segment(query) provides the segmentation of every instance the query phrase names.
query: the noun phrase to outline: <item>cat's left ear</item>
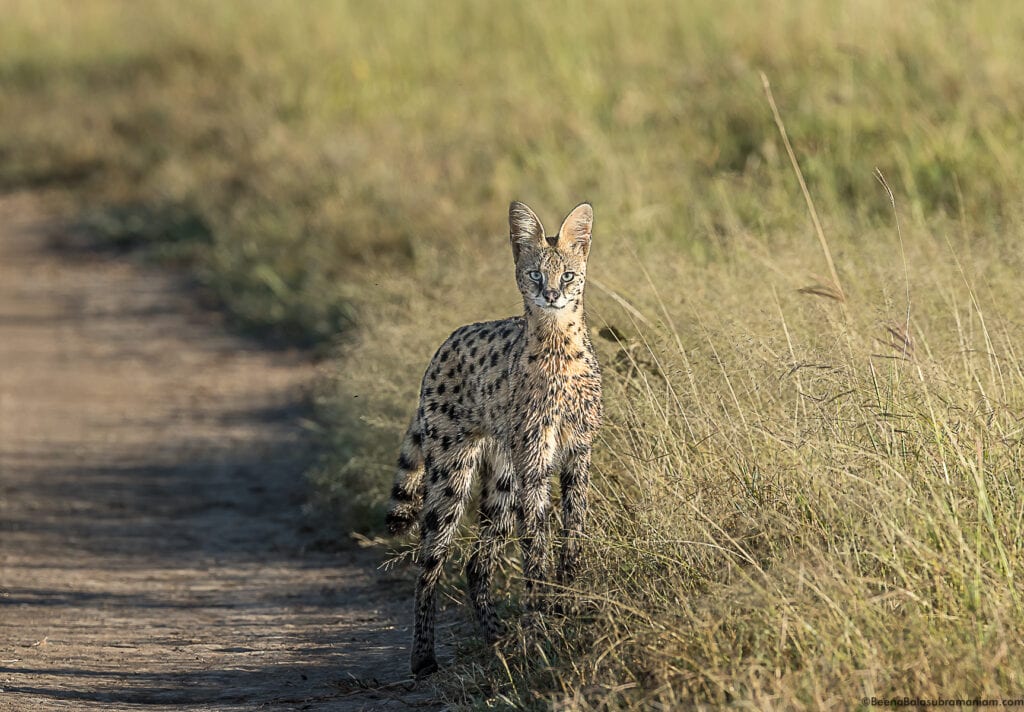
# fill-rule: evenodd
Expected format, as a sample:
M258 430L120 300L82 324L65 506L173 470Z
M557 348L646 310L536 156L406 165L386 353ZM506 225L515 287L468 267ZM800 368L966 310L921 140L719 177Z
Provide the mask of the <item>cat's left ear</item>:
M573 209L564 220L558 232L557 247L564 252L571 252L587 258L590 247L593 222L593 208L588 202L584 202Z

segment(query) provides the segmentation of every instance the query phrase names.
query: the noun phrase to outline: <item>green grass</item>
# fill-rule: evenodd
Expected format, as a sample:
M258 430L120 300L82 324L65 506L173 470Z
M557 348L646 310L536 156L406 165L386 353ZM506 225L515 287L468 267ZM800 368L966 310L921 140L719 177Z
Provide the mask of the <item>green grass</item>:
M1024 501L1020 496L1024 381L1019 352L1024 312L1020 236L1024 230L1024 8L1013 2L904 4L805 0L767 11L745 2L545 3L420 3L7 2L0 27L0 186L62 188L78 198L83 222L117 246L135 245L188 263L242 326L285 342L317 345L338 360L337 374L318 399L329 456L313 476L319 503L349 528L375 532L402 430L415 405L419 378L435 347L456 325L517 312L504 210L513 197L530 202L550 228L573 204L589 198L597 211L588 304L594 331L613 325L622 339L596 338L605 372L607 421L596 452L589 568L577 594L584 610L537 635L525 629L494 662L473 648L443 683L453 700L470 705L590 708L725 703L740 707L852 708L863 696L1017 697L1024 693L1018 563L1024 546ZM831 282L824 256L761 84L766 72L834 259L846 302L797 291ZM511 558L504 593L513 609L518 588ZM896 208L873 174L877 166L893 190Z

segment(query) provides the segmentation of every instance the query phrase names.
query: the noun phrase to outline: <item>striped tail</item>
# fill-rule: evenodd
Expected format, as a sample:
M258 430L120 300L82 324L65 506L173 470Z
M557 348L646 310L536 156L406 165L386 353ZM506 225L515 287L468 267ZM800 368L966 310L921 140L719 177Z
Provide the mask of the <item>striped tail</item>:
M422 438L419 431L418 422L414 419L406 434L400 450L397 471L386 516L387 528L392 535L399 535L409 532L417 524L424 497L424 472L423 455L421 446Z

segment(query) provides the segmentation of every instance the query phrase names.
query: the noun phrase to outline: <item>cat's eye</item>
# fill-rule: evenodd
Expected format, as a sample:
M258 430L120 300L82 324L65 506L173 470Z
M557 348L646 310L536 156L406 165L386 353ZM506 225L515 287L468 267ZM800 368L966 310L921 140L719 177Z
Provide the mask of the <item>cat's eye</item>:
M575 272L564 272L561 278L562 282L567 283L572 281L575 277Z
M540 282L542 276L540 272L536 270L528 271L527 275L529 279L535 282Z

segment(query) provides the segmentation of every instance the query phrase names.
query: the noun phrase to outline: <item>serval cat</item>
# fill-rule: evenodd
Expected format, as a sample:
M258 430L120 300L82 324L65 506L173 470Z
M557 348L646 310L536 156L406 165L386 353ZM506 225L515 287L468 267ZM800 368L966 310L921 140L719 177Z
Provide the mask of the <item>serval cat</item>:
M528 602L535 606L542 596L548 561L548 523L551 494L550 476L556 471L561 479L562 537L558 570L559 583L569 584L578 568L585 519L592 442L602 417L600 373L584 314L583 298L593 219L592 207L586 202L569 212L556 236L546 236L540 220L527 205L513 201L509 209L510 237L518 286L526 308L523 316L463 326L450 335L433 357L422 380L419 407L402 443L387 521L391 533L400 534L420 525L420 569L415 596L415 630L411 660L412 672L419 678L438 670L434 649L436 588L470 492L475 470L480 472L479 536L467 566L469 597L487 640L493 643L504 632L490 597L490 583L503 543L519 525Z

